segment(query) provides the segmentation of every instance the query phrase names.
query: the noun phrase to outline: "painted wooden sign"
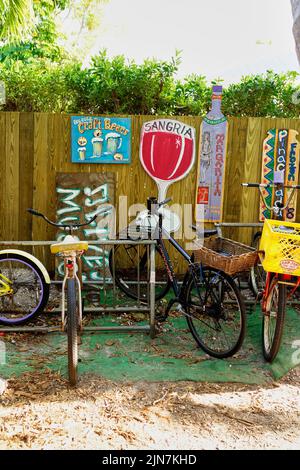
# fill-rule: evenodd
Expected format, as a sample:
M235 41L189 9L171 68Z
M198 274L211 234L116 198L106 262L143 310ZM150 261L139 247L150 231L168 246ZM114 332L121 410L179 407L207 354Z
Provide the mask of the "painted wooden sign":
M70 222L74 223L78 222L82 223L90 219L97 214L100 216L91 224L81 228L76 233L80 239L89 241L89 250L82 256L83 280L97 281L110 276L108 266L108 258L109 248L97 245L93 245L93 240L105 240L109 238L110 230L114 222L115 177L113 173L58 173L56 179L57 207L56 216L57 222L64 223ZM63 262L59 259L57 267L57 274L63 276ZM66 233L61 230L57 232L56 240L61 240L65 237Z
M199 159L197 179L195 214L196 221L213 222L219 222L222 218L222 210L224 187L223 183L225 171L225 165L227 138L227 120L221 112L222 86L214 86L213 89L211 110L202 121L200 132Z
M298 132L294 130L284 129L271 129L267 132L267 136L263 143L262 172L262 183L266 184L271 183L283 183L286 185L291 185L298 184L299 170L299 143L297 139ZM285 189L268 188L263 190L264 196L268 205L272 206L277 203L286 205L291 190ZM294 221L296 216L297 193L296 191L285 212L278 214L288 221ZM262 222L265 218L271 218L271 212L264 206L263 202L260 202L260 212L259 216Z
M108 163L119 164L130 163L131 159L131 118L125 118L86 116L71 116L71 144L72 162L77 163Z
M167 119L158 119L144 123L142 127L140 145L140 160L143 167L148 174L157 184L159 194L157 198L161 201L166 200L166 193L169 185L184 178L189 172L195 160L195 129L192 127L180 121Z

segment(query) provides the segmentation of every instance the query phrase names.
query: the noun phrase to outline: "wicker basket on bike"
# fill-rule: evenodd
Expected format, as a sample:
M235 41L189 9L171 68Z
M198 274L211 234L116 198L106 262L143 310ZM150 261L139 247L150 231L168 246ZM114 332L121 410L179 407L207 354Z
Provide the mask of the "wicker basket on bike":
M194 253L195 262L200 262L207 266L209 266L220 270L230 275L233 275L248 270L252 267L257 264L258 258L258 254L255 249L244 244L222 237L211 237L205 239L203 246L199 247Z

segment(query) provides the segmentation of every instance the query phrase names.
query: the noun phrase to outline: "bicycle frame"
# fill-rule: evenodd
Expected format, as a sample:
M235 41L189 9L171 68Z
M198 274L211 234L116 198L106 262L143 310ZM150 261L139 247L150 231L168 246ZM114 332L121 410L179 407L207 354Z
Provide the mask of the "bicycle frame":
M0 274L0 296L1 296L13 293L13 290L11 286L12 282L5 276L1 273Z
M158 212L158 223L154 232L157 236L157 232L158 230L157 242L157 246L160 253L163 259L167 273L171 283L175 298L170 300L169 304L166 311L166 316L171 305L177 302L184 306L185 302L182 295L186 286L190 272L193 276L195 275L194 271L193 256L190 256L178 242L173 238L169 232L164 229L162 221L162 214ZM164 242L165 237L171 244L180 254L188 263L188 269L184 277L181 287L179 287L178 281L175 274L172 262L170 258L169 254ZM153 199L149 198L148 213L152 214L151 203L153 203ZM200 275L202 279L202 264L196 268L200 268ZM199 289L198 295L199 293L200 298L202 297Z
M180 289L177 280L174 270L173 265L171 260L167 249L164 242L164 237L166 237L171 244L181 255L187 261L190 269L192 262L192 258L173 237L163 228L159 221L159 228L158 226L159 234L157 242L158 248L162 256L169 278L171 282L172 288L177 299L180 297L180 293L184 284ZM162 215L159 215L160 220Z

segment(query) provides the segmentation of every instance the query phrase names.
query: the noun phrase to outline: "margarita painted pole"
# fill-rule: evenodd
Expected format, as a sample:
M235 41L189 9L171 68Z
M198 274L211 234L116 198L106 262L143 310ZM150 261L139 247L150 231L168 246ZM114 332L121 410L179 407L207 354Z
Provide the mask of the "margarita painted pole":
M204 118L201 126L199 151L200 155L198 167L197 185L195 215L196 221L213 222L219 222L222 217L222 210L224 187L223 180L224 182L227 132L227 119L222 113L221 108L222 90L222 86L213 86L211 111Z

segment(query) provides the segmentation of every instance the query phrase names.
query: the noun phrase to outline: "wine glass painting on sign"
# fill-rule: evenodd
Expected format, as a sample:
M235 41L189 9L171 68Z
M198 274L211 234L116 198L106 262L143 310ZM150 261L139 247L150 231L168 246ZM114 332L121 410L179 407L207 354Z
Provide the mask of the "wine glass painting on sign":
M140 150L140 160L143 167L150 177L156 182L158 189L158 200L163 201L166 197L167 189L171 184L184 178L189 172L193 165L195 158L195 129L192 127L182 122L168 119L158 119L144 123L141 133Z

